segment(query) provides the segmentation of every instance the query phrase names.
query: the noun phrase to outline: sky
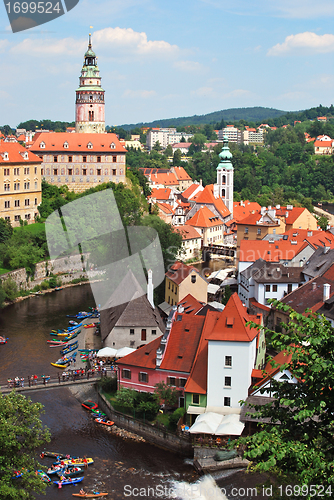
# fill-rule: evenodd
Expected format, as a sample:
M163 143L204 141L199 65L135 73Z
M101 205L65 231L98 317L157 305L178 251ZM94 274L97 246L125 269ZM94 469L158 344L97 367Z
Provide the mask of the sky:
M75 110L75 94L90 32L93 48L97 56L106 102L106 125L114 126L160 119L203 114L235 107L264 106L288 111L306 109L321 104L328 107L333 103L334 73L333 61L334 49L334 0L258 0L251 2L242 0L80 0L79 4L65 15L46 24L17 33L12 33L4 5L0 4L0 47L1 67L0 90L0 125L8 124L14 127L27 119L73 121Z

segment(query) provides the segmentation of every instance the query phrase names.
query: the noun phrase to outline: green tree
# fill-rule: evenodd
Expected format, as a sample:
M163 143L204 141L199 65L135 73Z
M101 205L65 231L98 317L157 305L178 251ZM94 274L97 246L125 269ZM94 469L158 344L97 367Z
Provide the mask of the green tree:
M18 288L16 282L10 277L3 281L2 284L2 289L5 294L5 298L11 302L15 300L15 299L18 295Z
M124 407L129 408L134 408L136 395L136 391L126 388L122 387L117 391L116 398L117 404Z
M262 430L251 436L239 439L239 444L247 445L244 457L252 461L251 470L274 473L284 479L294 480L295 484L322 485L326 488L334 485L334 436L333 427L334 399L332 394L334 385L334 331L331 325L325 318L307 311L305 315L297 313L282 303L275 301L273 306L289 315L289 323L282 325L282 332L266 331L270 335L273 348L278 352L285 350L291 359L279 368L283 371L288 367L298 382L292 384L290 380L271 380L271 391L275 400L262 406L255 406L259 417L269 419L269 423L262 424ZM303 498L313 497L309 494Z
M11 237L13 233L13 229L11 225L10 221L3 219L5 218L0 218L0 243L4 243L6 241Z
M204 147L206 141L207 143L207 139L205 135L200 133L196 133L191 139L191 142L192 144L189 149L189 153L195 152L201 152Z
M169 143L168 145L164 151L163 153L165 157L172 157L173 155L173 149L171 145Z
M6 294L2 287L2 283L0 281L0 309L4 307L4 302L6 298Z
M36 448L45 443L50 441L50 434L47 428L43 427L40 417L43 406L39 403L34 403L22 395L13 391L7 395L0 395L0 484L1 500L34 500L35 494L41 493L45 491L46 485L35 473L36 470L42 468L36 459ZM14 471L24 471L21 479L19 480L14 477Z
M157 402L161 405L163 404L167 406L175 406L178 400L178 397L180 393L178 389L177 388L170 385L168 385L164 382L163 381L156 384L155 383L155 387L154 391Z

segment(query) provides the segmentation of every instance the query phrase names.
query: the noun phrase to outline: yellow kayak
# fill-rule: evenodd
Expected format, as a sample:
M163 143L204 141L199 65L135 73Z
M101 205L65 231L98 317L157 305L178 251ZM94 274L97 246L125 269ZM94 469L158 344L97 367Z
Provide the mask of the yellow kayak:
M68 362L67 364L63 364L51 363L52 366L63 369L66 369L68 365Z
M88 465L95 463L93 462L95 461L91 458L85 458L87 459L81 458L75 458L71 459L66 459L61 461L66 465L84 466L86 462ZM85 463L84 461L85 459L86 461Z

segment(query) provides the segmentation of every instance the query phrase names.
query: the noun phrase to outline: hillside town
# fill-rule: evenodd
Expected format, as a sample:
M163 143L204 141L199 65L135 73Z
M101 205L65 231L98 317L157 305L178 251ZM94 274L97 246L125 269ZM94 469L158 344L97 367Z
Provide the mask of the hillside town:
M242 153L242 147L252 148L254 156L265 146L266 135L279 129L264 122L255 127L230 124L212 131L216 139L201 141L197 153L217 152L214 183L192 174L186 163L196 142L196 133L169 128L143 127L140 134L132 134L131 141L105 129L105 93L90 36L75 96L75 126L63 131L18 129L0 137L0 218L15 231L21 227L45 224L39 210L46 192L46 186L77 197L115 186L131 189L134 177L127 159L134 151L164 157L165 165L148 166L144 163L135 170L141 181L136 196L139 201L144 195L143 215L159 218L164 233L178 236L180 243L174 257L165 267L163 296L154 294L155 274L146 268L147 286L145 290L130 267L122 286L130 291L126 302L114 305L111 295L110 307L100 310L101 348L109 348L111 353L125 347L128 354L112 362L118 380L118 391L130 390L154 395L159 384L168 387L177 397L173 404L162 404L158 411L169 414L182 407L176 428L182 439L191 440L194 450L205 444L216 452L224 438L231 440L255 434L266 421L264 417L254 418L249 413L253 405L264 405L275 400L271 381L299 384L300 379L291 366L292 353L275 350L265 331L285 332L289 324L291 310L307 318L311 313L334 325L334 219L323 210L321 202L307 205L285 203L261 204L253 197L241 200L240 190L236 197L235 175L238 169L237 159ZM313 137L304 131L304 147L313 147L312 156L332 157L334 139L324 134ZM31 290L36 277L34 268L25 283L15 277L17 270L5 269L1 281L14 280L19 289ZM220 468L222 462L198 454L195 467L201 472ZM250 464L234 458L234 467ZM316 121L322 124L328 119L319 115ZM50 204L50 214L61 207ZM79 263L80 273L85 273L82 259ZM53 276L61 280L63 271ZM179 155L180 165L173 161Z

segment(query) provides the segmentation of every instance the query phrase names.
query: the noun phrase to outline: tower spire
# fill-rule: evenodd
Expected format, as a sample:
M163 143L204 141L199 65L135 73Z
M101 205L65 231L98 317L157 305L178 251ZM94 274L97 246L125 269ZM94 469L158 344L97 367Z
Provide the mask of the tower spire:
M79 80L79 86L76 92L76 132L87 133L101 133L105 132L105 110L104 91L101 85L101 79L97 62L97 58L95 53L92 48L91 32L89 38L88 48L84 56L84 61Z

